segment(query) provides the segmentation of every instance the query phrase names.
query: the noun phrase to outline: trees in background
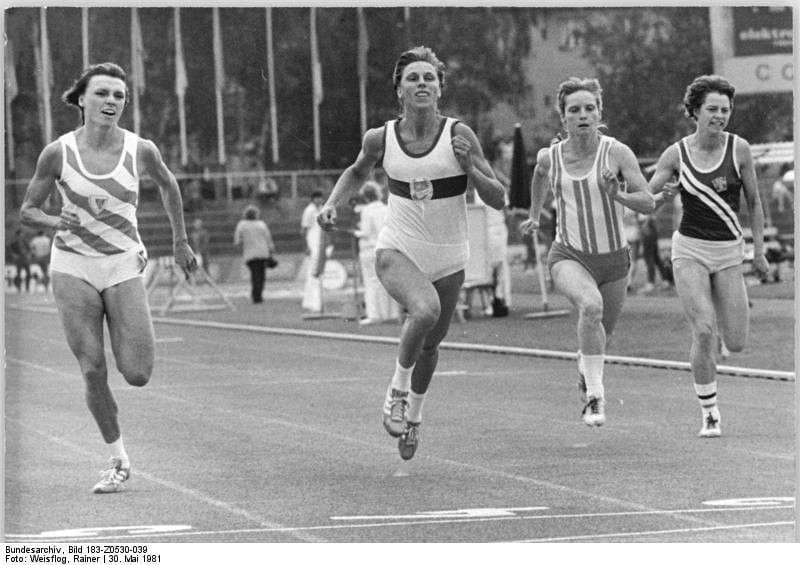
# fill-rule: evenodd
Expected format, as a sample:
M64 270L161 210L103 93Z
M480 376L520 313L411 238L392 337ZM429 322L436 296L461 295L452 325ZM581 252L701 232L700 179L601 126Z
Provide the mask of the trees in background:
M392 85L392 68L399 53L410 46L424 44L433 48L448 67L442 112L460 116L475 127L493 106L503 101L525 115L529 89L523 73L531 49L530 30L542 14L559 8L413 8L365 8L369 42L367 77L367 126L375 127L398 112ZM694 76L711 71L707 8L680 8L588 9L582 38L586 55L608 95L604 100L610 133L625 140L639 155L655 155L688 126L682 115L683 89ZM220 9L226 81L224 90L225 138L231 154L246 155L268 169L313 168L311 62L307 8L272 8L275 62L277 125L269 122L264 8L224 8ZM351 162L361 143L357 66L357 21L355 8L317 9L324 98L320 107L323 168L339 168ZM145 57L146 87L141 96L142 135L157 140L170 161L177 158L178 109L174 88L174 43L171 8L139 8ZM189 85L185 95L190 151L196 166L216 160L216 130L210 8L186 8L181 11L184 51ZM6 11L7 35L14 45L18 93L12 104L17 163L31 170L41 146L34 50L40 8L12 8ZM78 114L61 103L59 97L81 70L81 25L79 8L48 8L48 32L53 60L52 110L55 133L77 126ZM789 139L791 134L792 96L788 94L737 98L732 127L753 142ZM114 60L130 71L130 8L90 8L90 52L92 62ZM281 163L271 163L269 132L277 126ZM130 111L122 125L132 127Z

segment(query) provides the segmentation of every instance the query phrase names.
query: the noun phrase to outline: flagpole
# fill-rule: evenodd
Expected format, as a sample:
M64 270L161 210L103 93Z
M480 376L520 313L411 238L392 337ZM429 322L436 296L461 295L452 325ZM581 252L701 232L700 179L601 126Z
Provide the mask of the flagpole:
M360 117L361 131L362 137L367 129L366 85L367 80L368 60L368 53L369 45L364 11L362 7L357 7L358 31L358 59L357 63L359 83Z
M15 169L15 158L14 156L15 148L14 144L12 103L14 98L18 95L18 85L16 76L15 61L12 41L9 39L6 47L4 60L5 66L5 94L4 99L6 122L6 137L9 171L14 173Z
M266 11L267 54L268 78L269 105L272 154L272 159L274 164L279 164L279 153L277 123L277 109L275 88L274 65L273 38L272 9L268 7Z
M181 163L184 168L188 165L188 149L186 127L185 102L185 93L188 83L183 53L180 12L180 8L175 6L173 23L174 27L175 49L175 92L178 99L179 121L179 130L181 157Z
M215 87L218 142L218 160L219 164L224 165L226 161L226 153L224 135L223 94L224 71L219 11L218 7L212 7L213 39Z
M89 64L89 32L88 9L87 7L82 7L81 12L82 45L82 60L84 69L88 68Z
M49 143L52 137L52 117L50 105L50 87L51 63L47 27L46 7L42 7L40 13L40 40L41 60L40 64L41 71L40 78L42 90L42 101L44 113L43 136L43 140L45 145Z
M319 111L319 105L322 100L321 72L318 49L316 22L316 8L310 7L310 41L312 66L313 112L314 146L314 155L315 163L319 163L321 159Z
M132 90L134 131L138 136L140 133L140 125L141 119L139 101L139 87L141 78L140 74L143 70L138 63L138 58L140 49L139 40L140 36L138 22L138 12L136 7L131 8L131 69L133 77L134 87Z

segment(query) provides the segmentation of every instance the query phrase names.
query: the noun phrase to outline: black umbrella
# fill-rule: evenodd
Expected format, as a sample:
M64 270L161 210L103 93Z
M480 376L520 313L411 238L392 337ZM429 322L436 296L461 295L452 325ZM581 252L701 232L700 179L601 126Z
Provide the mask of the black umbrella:
M510 208L521 208L526 210L530 208L531 201L530 188L530 170L524 145L521 124L517 123L515 127L512 158L510 177L510 181L509 198Z

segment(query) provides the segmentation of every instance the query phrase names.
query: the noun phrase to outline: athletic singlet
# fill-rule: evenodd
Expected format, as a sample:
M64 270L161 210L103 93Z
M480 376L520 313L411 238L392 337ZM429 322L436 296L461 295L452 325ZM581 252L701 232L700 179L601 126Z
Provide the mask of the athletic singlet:
M735 240L742 238L742 229L738 217L742 186L741 176L735 154L736 135L725 132L725 149L718 163L707 170L699 170L693 162L687 146L687 136L678 142L680 165L680 191L683 210L679 231L683 235L699 239L716 241Z
M63 203L63 210L76 214L80 220L80 227L56 232L53 245L62 250L86 256L103 257L134 249L145 250L138 232L136 213L139 190L139 180L136 168L137 149L139 137L130 131L124 130L124 143L119 162L111 173L100 175L89 173L85 168L80 157L74 132L62 135L59 139L62 151L62 165L60 178L56 181Z
M385 124L383 166L388 178L388 201L389 213L385 228L407 237L434 244L451 245L460 245L468 249L467 215L466 200L467 177L454 155L451 143L453 129L458 121L452 118L444 118L434 143L425 153L415 154L408 151L398 133L399 120L391 120Z
M566 140L549 147L551 164L550 173L550 183L555 195L557 219L556 241L578 251L595 254L614 252L627 246L623 221L624 206L606 195L599 187L598 180L604 167L608 166L608 155L616 139L601 134L594 162L588 173L580 177L574 177L566 171L563 158L563 147Z

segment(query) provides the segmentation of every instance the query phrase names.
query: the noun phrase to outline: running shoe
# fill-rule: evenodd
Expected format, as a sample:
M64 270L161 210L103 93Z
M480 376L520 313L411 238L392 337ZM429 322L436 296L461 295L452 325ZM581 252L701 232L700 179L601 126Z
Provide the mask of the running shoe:
M698 435L700 438L715 438L721 436L720 420L721 420L718 408L716 406L710 409L703 409L703 416L702 427Z
M407 408L408 404L408 391L401 391L390 386L386 398L383 409L383 425L387 432L393 437L398 437L402 436L405 430Z
M122 490L122 483L128 480L130 473L130 466L122 467L123 461L113 457L108 460L110 467L106 470L100 472L101 479L93 488L93 493L98 494L105 494L118 492Z
M420 422L414 423L409 421L404 432L398 441L398 447L400 455L403 460L410 460L414 455L419 443L419 428Z
M596 426L602 426L605 422L605 402L603 398L593 397L589 397L587 402L582 411L582 417L583 421L586 425L591 427Z

